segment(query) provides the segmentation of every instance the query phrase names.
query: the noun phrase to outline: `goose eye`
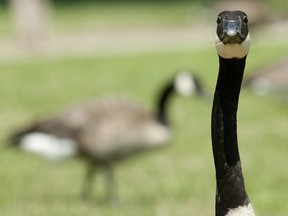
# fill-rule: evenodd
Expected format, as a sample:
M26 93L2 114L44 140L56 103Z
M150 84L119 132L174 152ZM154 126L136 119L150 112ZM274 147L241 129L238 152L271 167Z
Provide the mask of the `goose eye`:
M247 16L244 16L243 19L243 23L244 21L247 25L248 22L248 20Z
M219 25L221 23L222 19L219 15L217 18L217 24Z

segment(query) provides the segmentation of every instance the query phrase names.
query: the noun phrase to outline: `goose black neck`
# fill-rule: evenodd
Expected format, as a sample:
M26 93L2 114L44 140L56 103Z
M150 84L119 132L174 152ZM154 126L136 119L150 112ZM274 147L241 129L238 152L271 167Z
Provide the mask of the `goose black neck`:
M160 95L158 101L158 108L157 117L158 119L162 124L169 125L169 123L167 115L167 106L170 96L173 94L174 90L174 82L172 82L165 86Z
M229 209L249 204L249 200L245 190L240 158L238 149L237 132L237 112L239 96L242 82L246 59L246 57L239 59L225 59L219 56L219 65L220 63L218 78L215 91L212 112L212 140L214 160L216 171L217 188L216 201L216 216L224 216L228 211Z

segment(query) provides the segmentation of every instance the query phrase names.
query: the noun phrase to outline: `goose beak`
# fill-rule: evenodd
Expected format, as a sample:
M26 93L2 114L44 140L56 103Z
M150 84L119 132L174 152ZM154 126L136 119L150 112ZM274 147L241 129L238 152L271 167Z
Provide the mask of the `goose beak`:
M241 30L241 21L239 20L224 20L223 23L223 43L225 44L229 44L238 43L238 44L242 43L245 38L242 37Z
M238 20L229 21L231 20L226 21L225 19L224 24L224 33L225 33L229 36L234 36L238 33L240 33L239 28L240 30L240 21Z

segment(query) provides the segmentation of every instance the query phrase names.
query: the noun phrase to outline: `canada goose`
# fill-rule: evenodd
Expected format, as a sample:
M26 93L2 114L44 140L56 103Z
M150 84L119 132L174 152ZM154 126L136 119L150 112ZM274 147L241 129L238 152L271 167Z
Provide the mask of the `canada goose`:
M187 96L195 94L202 95L203 90L198 79L190 73L186 71L182 71L176 75L174 79L170 82L161 90L157 103L157 109L155 113L150 112L140 105L134 102L121 98L105 98L101 100L89 102L85 104L81 104L61 113L54 117L41 121L35 123L12 136L12 142L16 144L22 149L32 152L37 153L50 159L60 159L78 154L85 156L88 160L88 167L87 174L84 180L82 194L83 198L89 198L91 195L91 188L94 175L98 168L102 168L106 172L107 188L107 197L109 201L115 200L115 186L112 171L112 166L115 162L145 150L154 149L167 144L171 136L171 132L167 113L168 103L174 91Z
M245 189L238 147L237 134L237 114L238 102L245 65L247 55L248 55L250 44L247 15L241 11L223 11L218 15L217 22L217 31L215 44L219 59L219 71L214 96L212 112L212 144L215 168L216 168L216 216L255 216L254 211Z
M256 94L263 95L273 92L278 92L283 91L287 92L288 88L288 59L287 57L279 60L275 63L266 67L261 68L253 72L253 74L246 78L243 83L243 87L247 87L252 89Z

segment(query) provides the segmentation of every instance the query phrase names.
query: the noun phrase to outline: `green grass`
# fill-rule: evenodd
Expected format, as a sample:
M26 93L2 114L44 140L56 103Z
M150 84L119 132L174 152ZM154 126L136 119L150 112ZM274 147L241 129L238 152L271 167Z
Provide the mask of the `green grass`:
M143 28L172 27L183 26L195 22L195 14L199 14L198 9L201 8L201 4L193 4L183 1L185 2L167 2L164 4L160 2L140 2L136 3L128 2L114 2L114 4L102 2L85 4L57 5L51 5L51 25L55 33L67 33L74 34L82 31L95 32L103 30L115 30L128 28ZM13 36L15 37L15 31L13 25L13 18L10 14L9 8L5 7L0 7L0 34L1 38L5 38Z
M55 19L54 26L57 32L72 32L86 29L97 31L97 30L114 28L114 29L134 27L155 27L169 27L173 26L186 25L192 21L192 17L195 17L194 13L196 13L200 6L186 2L170 2L163 4L164 3L146 2L130 3L116 2L112 4L103 3L91 4L73 4L68 7L65 5L56 7L53 14ZM71 22L67 22L68 18Z
M288 6L288 2L287 1L279 0L266 0L267 4L271 6L272 7L284 12L286 9L287 11Z
M130 159L118 165L115 173L121 199L120 205L111 206L99 202L104 195L103 180L100 174L96 181L92 201L85 203L79 200L80 187L85 169L85 162L74 159L57 163L51 163L32 155L12 149L0 149L0 211L2 216L65 215L117 215L121 216L134 215L214 215L215 180L210 137L210 126L211 104L196 98L192 99L174 97L169 111L175 130L175 136L170 146L158 151ZM13 130L39 116L46 116L77 102L100 97L108 93L125 93L136 98L152 109L158 88L180 68L187 67L195 70L202 78L209 91L213 90L217 74L217 58L213 48L197 52L180 51L176 52L137 54L101 57L43 58L0 62L0 96L1 100L0 117L2 121L0 127L2 140ZM287 114L287 102L270 97L258 97L247 91L243 91L240 99L238 123L240 148L247 189L252 202L258 215L287 215L288 168L286 164L288 119ZM248 58L247 71L251 70L271 58L277 58L287 52L287 46L253 48ZM6 144L3 140L2 145Z
M0 34L1 38L9 37L13 35L15 33L13 29L13 22L12 18L9 13L11 13L10 12L7 7L0 7Z

